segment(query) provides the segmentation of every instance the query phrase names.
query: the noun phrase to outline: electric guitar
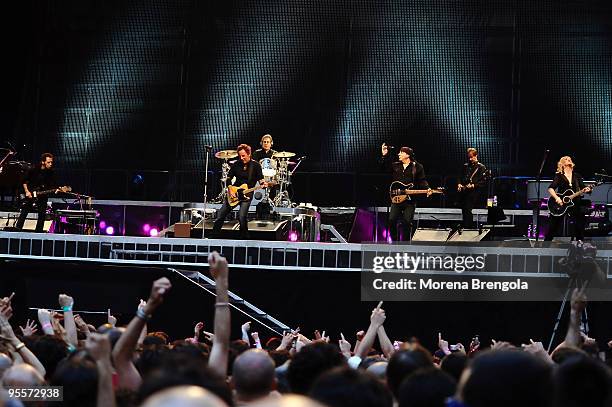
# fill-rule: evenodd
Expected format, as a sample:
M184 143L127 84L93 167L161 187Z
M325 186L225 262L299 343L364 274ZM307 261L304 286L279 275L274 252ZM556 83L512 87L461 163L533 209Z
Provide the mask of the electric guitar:
M37 199L37 198L42 197L49 195L55 194L57 190L57 192L71 192L72 188L69 186L64 186L56 188L47 190L36 191L32 191L32 197L28 198L25 194L20 194L20 201L22 206L31 203Z
M558 217L562 216L566 213L569 208L575 205L573 201L576 198L583 195L588 192L592 191L594 187L598 186L602 184L602 182L596 182L594 186L584 188L576 192L571 189L567 189L563 194L557 194L562 201L562 204L558 204L552 196L548 198L547 204L550 215Z
M239 202L247 201L251 199L250 194L255 191L261 189L266 188L258 184L252 188L248 188L248 184L243 184L239 186L234 186L230 185L226 188L228 189L227 197L229 205L232 207L236 206ZM273 186L277 184L276 180L268 182L268 186Z
M411 200L411 195L420 195L427 194L429 191L433 194L443 194L445 189L441 187L434 189L430 190L424 189L412 189L414 185L413 183L406 184L399 181L394 181L389 188L389 192L390 198L392 203L397 204L401 203L407 200Z

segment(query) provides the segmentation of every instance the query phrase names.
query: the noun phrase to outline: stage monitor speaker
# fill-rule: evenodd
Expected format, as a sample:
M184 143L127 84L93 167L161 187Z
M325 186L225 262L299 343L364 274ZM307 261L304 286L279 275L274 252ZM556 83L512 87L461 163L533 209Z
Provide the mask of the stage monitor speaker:
M191 236L191 227L192 227L191 223L177 223L173 225L174 235L174 237L179 238L190 238Z
M412 238L412 241L422 241L443 242L447 241L453 229L448 228L442 229L436 229L418 228L415 232Z
M455 231L448 241L457 242L474 242L481 241L489 233L490 229L484 228L480 230L476 229L462 229L461 232Z

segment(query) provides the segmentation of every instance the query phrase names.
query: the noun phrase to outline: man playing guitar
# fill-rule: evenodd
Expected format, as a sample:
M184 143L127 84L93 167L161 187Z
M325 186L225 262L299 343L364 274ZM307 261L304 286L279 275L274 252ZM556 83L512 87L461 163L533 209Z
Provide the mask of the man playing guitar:
M478 161L478 151L474 148L467 148L468 162L464 164L461 180L457 187L458 192L460 193L459 200L462 210L462 228L472 228L474 225L472 210L478 204L482 197L482 191L486 185L488 180L488 172L485 166Z
M382 157L382 164L384 171L392 173L392 182L399 182L406 185L412 184L415 187L426 189L428 198L432 193L425 176L424 167L413 159L413 150L409 147L401 147L398 154L399 162L393 162L389 152L389 148L384 142L381 147ZM397 236L397 223L399 219L405 224L403 228L403 240L409 240L411 235L411 230L416 204L413 199L407 199L400 203L391 203L391 207L389 217L389 228L392 239L399 241L399 236Z
M558 205L563 205L563 201L558 194L568 190L578 191L583 189L585 193L590 193L593 189L585 186L583 179L579 174L573 172L575 165L570 156L562 156L557 165L557 171L553 180L549 186L548 191ZM549 216L549 228L544 241L551 241L558 231L564 220L566 215L571 216L574 220L574 230L572 236L577 240L583 240L584 236L585 220L584 215L581 211L580 205L574 205L568 209L566 213L562 216ZM580 199L579 195L576 200Z
M41 160L38 166L34 166L26 175L23 184L25 199L21 208L20 215L14 227L18 230L22 230L28 213L36 211L38 215L36 227L36 232L43 232L47 206L47 200L48 194L54 194L66 190L68 187L58 187L55 178L53 169L54 157L51 153L45 153L41 155ZM45 191L39 194L40 191Z
M267 187L267 183L264 181L261 166L257 161L251 159L251 147L246 144L241 144L236 148L239 158L231 167L228 174L228 181L235 177L235 180L232 185L237 186L245 184L252 189L258 182L263 188ZM213 227L213 237L218 237L226 217L231 212L233 208L230 204L229 199L233 200L237 198L237 192L232 188L228 188L228 199L225 200L219 211ZM239 208L240 235L242 239L248 239L248 224L247 217L250 204L252 197L246 197L239 203Z

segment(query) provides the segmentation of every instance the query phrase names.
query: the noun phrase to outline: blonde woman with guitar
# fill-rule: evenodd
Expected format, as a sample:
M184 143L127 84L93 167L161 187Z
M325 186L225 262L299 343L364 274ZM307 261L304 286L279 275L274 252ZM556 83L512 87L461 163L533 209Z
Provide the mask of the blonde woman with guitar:
M559 233L559 229L567 215L574 219L574 229L571 236L578 240L583 240L585 223L584 215L577 204L583 194L592 192L592 188L585 186L583 179L579 174L574 172L575 165L570 156L562 156L557 165L557 171L553 180L549 186L548 191L551 196L549 200L549 228L544 241L550 241Z

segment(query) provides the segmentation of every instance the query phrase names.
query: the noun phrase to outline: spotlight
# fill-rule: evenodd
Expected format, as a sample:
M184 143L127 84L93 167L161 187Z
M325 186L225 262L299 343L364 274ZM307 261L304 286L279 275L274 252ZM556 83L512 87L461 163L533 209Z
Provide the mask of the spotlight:
M102 229L106 229L107 225L105 221L103 220L99 222L99 228Z
M149 225L148 223L143 225L143 232L145 233L149 233L151 229L150 223Z
M298 240L298 236L297 232L293 231L291 231L288 236L288 240L292 242L297 242Z
M157 228L151 228L149 231L149 235L152 237L156 237L157 236L159 232Z
M105 229L105 233L108 235L114 235L115 231L113 226L107 226Z

